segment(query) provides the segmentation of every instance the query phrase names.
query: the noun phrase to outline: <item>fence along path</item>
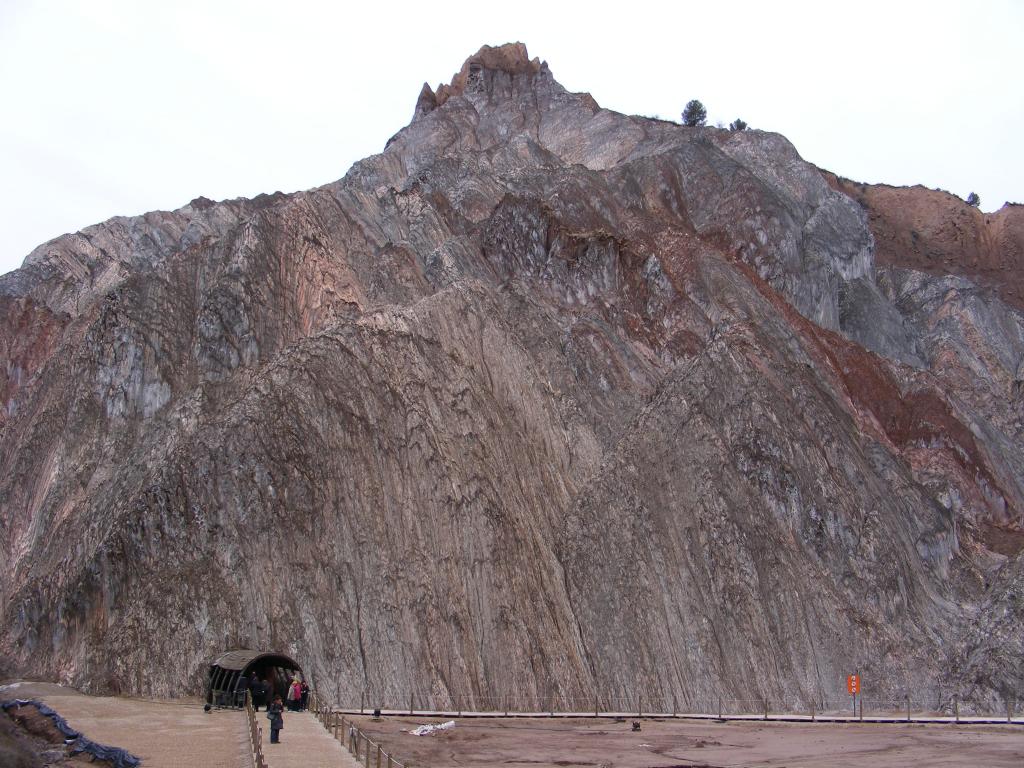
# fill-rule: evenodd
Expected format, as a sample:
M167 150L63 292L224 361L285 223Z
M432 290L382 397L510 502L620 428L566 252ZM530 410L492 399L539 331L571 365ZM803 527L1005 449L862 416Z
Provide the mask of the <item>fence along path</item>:
M518 702L506 697L496 702L502 707L467 709L453 707L444 709L414 707L415 701L410 699L409 706L389 708L383 705L371 707L383 715L453 718L586 718L642 718L708 720L771 720L783 722L879 723L990 724L1024 725L1024 715L1016 697L1006 700L1004 711L961 713L957 697L943 710L939 705L912 700L909 696L884 700L858 696L855 701L849 698L814 701L805 706L773 703L766 699L746 700L718 698L716 702L705 702L692 709L680 708L675 697L671 702L671 710L664 708L664 702L647 702L640 696L629 702L622 700L607 702L593 700L591 708L577 707L556 708L554 700ZM358 707L337 707L332 712L345 716L366 713L368 697L363 693Z
M1009 725L1024 726L1024 713L1013 712L1008 715L939 715L916 711L909 714L894 709L883 713L850 715L831 712L790 713L771 710L753 713L727 714L715 714L678 712L618 711L566 711L546 709L535 711L502 710L485 711L417 709L413 712L407 709L380 709L381 716L414 716L445 719L465 718L498 719L559 719L634 719L730 721L766 721L808 723L894 723L985 725ZM365 709L342 708L335 710L334 714L343 717L366 714Z
M284 712L284 727L280 734L280 744L269 744L269 722L262 711L256 714L257 719L263 718L258 728L262 731L261 749L266 768L362 768L351 755L321 724L313 712Z
M372 740L351 721L346 721L346 718L318 696L314 690L310 692L310 710L331 736L343 743L349 754L355 760L354 764L370 768L411 768L408 761L403 762L398 760L393 753L385 751L383 745Z

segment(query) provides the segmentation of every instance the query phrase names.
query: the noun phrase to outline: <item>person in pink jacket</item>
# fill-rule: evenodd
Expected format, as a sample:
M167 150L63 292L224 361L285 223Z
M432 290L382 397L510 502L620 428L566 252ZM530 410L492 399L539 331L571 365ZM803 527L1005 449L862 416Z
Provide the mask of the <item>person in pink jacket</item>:
M301 682L295 677L289 687L287 695L288 707L290 711L298 711L300 706L301 698Z

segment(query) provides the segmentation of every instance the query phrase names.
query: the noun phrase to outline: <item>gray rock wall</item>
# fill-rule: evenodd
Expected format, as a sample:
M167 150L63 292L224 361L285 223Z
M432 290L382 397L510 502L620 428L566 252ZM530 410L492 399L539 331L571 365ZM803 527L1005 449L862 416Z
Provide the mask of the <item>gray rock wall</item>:
M990 640L1019 630L1019 611L1011 611L1021 549L1020 374L1024 334L1019 311L967 279L874 262L876 216L827 181L778 135L688 128L604 111L587 95L562 90L545 65L512 46L473 56L450 86L422 91L412 123L340 181L309 192L218 203L198 200L178 211L114 220L39 247L20 270L0 279L0 351L7 369L0 448L0 652L8 672L59 679L90 690L172 695L200 690L205 663L221 649L239 646L277 648L295 657L330 698L483 707L603 702L770 698L791 704L837 695L852 668L880 695L939 688L986 706L1006 695L1021 679L1010 651Z

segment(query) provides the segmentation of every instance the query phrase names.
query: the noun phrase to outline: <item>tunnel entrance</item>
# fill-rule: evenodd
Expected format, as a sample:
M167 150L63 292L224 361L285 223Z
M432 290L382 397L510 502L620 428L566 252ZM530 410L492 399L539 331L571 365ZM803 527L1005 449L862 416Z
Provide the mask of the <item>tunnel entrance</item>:
M244 702L244 697L238 693L238 683L243 676L251 680L253 674L270 685L269 698L278 695L285 699L289 683L295 677L302 679L302 670L299 664L285 654L245 649L224 652L210 664L207 681L206 694L207 703L217 706L241 706Z

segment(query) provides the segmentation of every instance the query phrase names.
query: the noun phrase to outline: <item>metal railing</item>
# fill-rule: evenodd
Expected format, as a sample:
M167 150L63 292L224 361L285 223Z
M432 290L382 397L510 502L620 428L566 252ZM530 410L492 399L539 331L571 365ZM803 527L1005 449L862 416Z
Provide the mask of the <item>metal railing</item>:
M245 708L251 756L254 768L268 768L262 750L262 731L257 721L253 707L250 693L246 690L245 695Z
M209 693L209 702L212 707L219 709L231 708L236 709L240 709L244 708L244 700L242 691L216 688L212 688Z
M344 715L330 706L314 691L310 691L309 700L309 708L328 731L350 752L357 762L362 762L366 768L411 768L408 761L400 761L392 754L385 751L380 743L375 742L352 721L346 719Z
M700 718L774 719L971 722L1024 724L1018 704L1024 697L1010 697L994 709L981 710L962 706L957 696L921 690L917 695L846 695L838 694L809 697L798 694L780 695L776 698L695 698L671 696L618 695L594 697L587 699L556 696L452 696L442 700L417 701L414 696L391 698L362 691L358 705L338 707L342 714L364 714L375 709L389 715L410 715L456 717L465 716L558 716Z

